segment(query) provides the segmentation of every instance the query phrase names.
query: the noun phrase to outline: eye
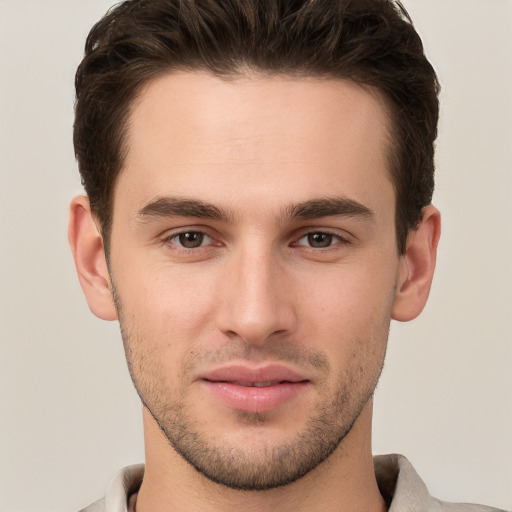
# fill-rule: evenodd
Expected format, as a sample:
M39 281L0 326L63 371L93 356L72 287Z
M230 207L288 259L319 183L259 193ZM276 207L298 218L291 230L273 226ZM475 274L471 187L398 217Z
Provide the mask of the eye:
M328 248L334 245L344 241L341 237L330 233L320 232L313 232L306 235L302 237L297 241L297 245L308 246L312 248L319 249Z
M195 249L211 243L212 241L211 237L210 237L204 233L197 231L188 231L186 232L179 233L169 238L170 242L179 246L185 249Z

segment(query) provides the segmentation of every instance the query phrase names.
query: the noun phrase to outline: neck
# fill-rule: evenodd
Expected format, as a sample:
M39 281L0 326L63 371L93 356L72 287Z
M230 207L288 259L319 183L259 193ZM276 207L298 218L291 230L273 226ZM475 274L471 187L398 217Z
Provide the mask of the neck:
M372 403L370 399L350 432L334 452L322 463L299 480L291 484L265 491L245 491L235 490L212 482L198 472L174 451L148 411L144 409L144 426L146 450L146 469L144 479L138 494L136 512L162 512L171 510L181 512L209 511L214 512L251 511L282 512L346 511L384 512L386 508L376 482L371 451L371 429Z

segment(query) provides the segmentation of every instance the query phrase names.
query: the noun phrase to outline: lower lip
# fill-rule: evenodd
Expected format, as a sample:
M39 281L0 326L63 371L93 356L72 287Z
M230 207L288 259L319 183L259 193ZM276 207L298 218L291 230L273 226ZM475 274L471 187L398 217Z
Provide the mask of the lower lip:
M271 411L296 398L298 394L305 390L308 384L308 381L294 382L285 382L271 386L259 387L249 387L227 382L217 382L204 380L203 383L214 396L231 408L241 411L253 413L262 413Z

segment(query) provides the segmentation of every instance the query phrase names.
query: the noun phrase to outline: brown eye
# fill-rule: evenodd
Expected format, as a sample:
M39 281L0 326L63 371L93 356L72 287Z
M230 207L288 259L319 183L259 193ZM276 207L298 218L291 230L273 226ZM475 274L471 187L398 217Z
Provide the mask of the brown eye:
M308 247L314 249L328 249L333 247L347 245L348 243L346 239L339 235L327 232L318 231L312 232L303 235L294 245Z
M308 245L314 248L326 248L332 246L334 236L332 234L324 233L311 233L306 236Z
M204 233L198 232L184 232L186 233L181 233L175 236L174 239L177 243L183 247L188 249L192 249L197 248L202 246L204 242L206 237Z

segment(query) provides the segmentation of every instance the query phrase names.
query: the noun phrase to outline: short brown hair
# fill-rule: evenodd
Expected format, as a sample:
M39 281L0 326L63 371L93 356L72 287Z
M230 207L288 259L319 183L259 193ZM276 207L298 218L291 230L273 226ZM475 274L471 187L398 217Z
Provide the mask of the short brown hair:
M398 250L403 254L409 230L416 227L421 218L423 208L431 202L434 185L434 142L437 134L439 86L435 72L425 56L421 40L403 6L390 0L128 0L114 7L93 27L86 41L85 55L77 71L74 135L75 152L82 180L93 211L101 223L104 240L108 243L112 220L112 200L115 183L123 164L126 123L134 98L149 80L176 70L207 70L221 77L237 76L248 69L269 74L347 79L376 89L386 101L390 112L392 137L390 171L396 194L396 227Z

